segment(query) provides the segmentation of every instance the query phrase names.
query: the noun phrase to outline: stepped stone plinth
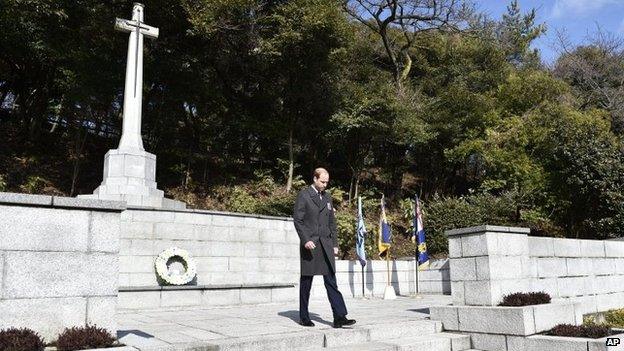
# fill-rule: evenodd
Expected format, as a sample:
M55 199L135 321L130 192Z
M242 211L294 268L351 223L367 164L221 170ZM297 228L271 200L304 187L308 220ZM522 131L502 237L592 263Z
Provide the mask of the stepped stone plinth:
M187 205L181 202L165 198L163 191L158 189L155 179L156 169L156 156L143 150L128 150L112 149L106 153L104 161L103 181L93 194L77 196L84 198L95 198L105 200L125 201L130 206L175 209L185 209Z

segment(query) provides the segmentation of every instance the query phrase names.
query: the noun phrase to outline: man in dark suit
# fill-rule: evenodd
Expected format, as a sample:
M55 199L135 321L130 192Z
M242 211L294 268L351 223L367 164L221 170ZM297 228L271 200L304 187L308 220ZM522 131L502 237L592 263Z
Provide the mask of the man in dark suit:
M355 324L356 320L346 319L347 312L344 300L337 286L335 272L335 261L334 257L338 252L336 221L331 196L325 192L329 179L329 173L324 168L317 168L314 172L312 185L300 191L295 202L293 218L295 227L300 239L300 260L301 266L300 289L300 324L304 326L315 326L309 316L308 308L310 291L314 275L323 275L324 281L334 318L334 327L339 329L343 326Z

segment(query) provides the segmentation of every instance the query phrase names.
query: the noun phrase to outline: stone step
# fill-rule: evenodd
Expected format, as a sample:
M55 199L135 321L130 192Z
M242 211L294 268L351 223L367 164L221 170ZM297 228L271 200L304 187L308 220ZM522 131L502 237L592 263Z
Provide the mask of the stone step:
M448 333L432 333L434 334L422 335L412 337L392 338L384 340L355 343L324 347L312 347L298 348L297 351L413 351L420 351L424 350L431 351L479 351L474 349L470 349L470 337L467 335Z
M374 341L378 340L384 342L391 339L416 336L426 335L442 332L442 325L440 321L422 320L415 320L413 321L409 321L397 323L381 323L361 326L365 328L369 329L370 340Z
M366 342L362 343L352 344L339 346L329 347L312 347L300 348L296 351L395 351L397 346L388 343L378 342Z
M396 345L395 350L400 351L419 351L423 350L434 351L461 351L468 350L471 345L470 338L468 335L464 335L447 333L438 333L430 335L425 335L414 337L401 338L392 340L385 341L389 344Z
M196 350L233 351L257 350L259 351L265 350L278 351L289 351L301 348L302 346L322 348L324 345L324 336L322 332L305 332L299 332L278 334L251 336L247 337L226 339L221 340L219 339L207 341L206 344L209 344L208 348L202 348Z
M398 323L382 323L367 325L359 325L353 328L331 329L323 329L281 334L263 335L248 337L219 340L211 340L206 342L212 346L211 350L282 350L289 351L294 349L302 351L321 350L361 350L382 351L407 350L418 349L409 347L410 343L427 344L427 338L433 339L437 342L432 351L442 350L447 351L465 350L471 344L468 336L441 332L441 322L426 320L415 320ZM447 348L438 348L437 344L447 345ZM465 339L469 340L464 348L458 348L465 343ZM396 343L400 341L400 346ZM452 350L451 345L455 346Z

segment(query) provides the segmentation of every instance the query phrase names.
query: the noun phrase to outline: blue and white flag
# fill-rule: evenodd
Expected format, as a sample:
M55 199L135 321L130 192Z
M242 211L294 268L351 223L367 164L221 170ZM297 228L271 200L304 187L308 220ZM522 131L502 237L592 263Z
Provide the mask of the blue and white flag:
M415 205L414 224L413 222L414 231L412 237L412 243L417 241L418 265L418 269L421 270L427 268L429 264L429 258L426 245L425 234L422 217L422 213L419 200L416 195L415 201Z
M357 235L356 240L356 253L360 262L362 267L366 266L366 260L365 245L364 245L367 232L366 231L364 220L362 212L362 202L361 197L358 197L358 216L356 234Z

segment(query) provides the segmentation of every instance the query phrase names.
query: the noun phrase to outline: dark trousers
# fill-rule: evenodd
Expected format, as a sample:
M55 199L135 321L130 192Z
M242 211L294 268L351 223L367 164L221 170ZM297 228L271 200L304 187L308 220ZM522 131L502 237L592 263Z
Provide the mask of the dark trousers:
M339 291L337 286L335 273L332 272L326 275L323 275L325 288L326 288L327 294L332 310L334 318L347 316L347 311L343 297ZM300 303L299 312L301 320L310 320L308 308L310 292L314 276L300 276Z

